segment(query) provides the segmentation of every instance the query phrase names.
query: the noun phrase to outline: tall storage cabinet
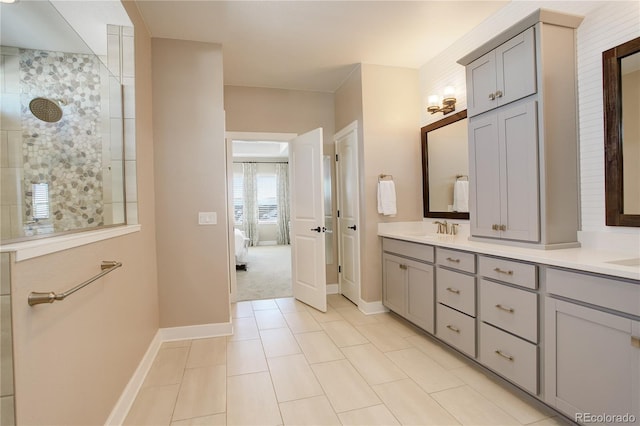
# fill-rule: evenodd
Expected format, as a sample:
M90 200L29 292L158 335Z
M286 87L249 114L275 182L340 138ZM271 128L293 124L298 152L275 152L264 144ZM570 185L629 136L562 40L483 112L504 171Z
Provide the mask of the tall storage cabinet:
M575 30L583 18L540 9L458 61L466 67L469 123L470 211L472 239L489 239L553 248L576 246L579 213L577 108Z

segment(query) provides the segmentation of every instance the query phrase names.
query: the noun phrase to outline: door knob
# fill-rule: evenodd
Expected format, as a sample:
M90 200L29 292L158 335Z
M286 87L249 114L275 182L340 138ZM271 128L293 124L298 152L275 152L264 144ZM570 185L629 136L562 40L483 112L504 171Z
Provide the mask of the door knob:
M346 228L351 229L355 231L357 229L356 225L352 225L354 226L349 226Z
M319 226L315 228L312 228L309 230L314 231L319 233L322 232L322 228Z

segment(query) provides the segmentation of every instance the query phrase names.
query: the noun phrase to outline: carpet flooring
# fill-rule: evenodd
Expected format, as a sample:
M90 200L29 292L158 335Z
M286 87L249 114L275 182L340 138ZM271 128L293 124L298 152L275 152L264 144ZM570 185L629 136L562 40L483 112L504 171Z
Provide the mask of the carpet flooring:
M292 296L291 273L291 245L276 245L274 246L261 246L249 247L246 270L236 270L237 290L237 301L279 298Z

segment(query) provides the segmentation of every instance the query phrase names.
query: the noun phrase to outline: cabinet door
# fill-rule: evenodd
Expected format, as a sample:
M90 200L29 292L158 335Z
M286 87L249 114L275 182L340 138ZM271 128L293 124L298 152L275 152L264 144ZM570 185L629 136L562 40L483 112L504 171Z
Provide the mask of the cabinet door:
M383 255L383 304L391 310L403 316L406 314L406 290L407 270L406 261L408 260L385 253Z
M500 184L501 202L500 223L502 227L501 238L525 241L539 241L538 150L537 119L537 104L534 100L528 103L507 107L498 114L499 139L501 160Z
M426 331L433 334L434 328L434 266L417 262L407 261L407 309L406 318Z
M534 28L530 28L507 42L495 49L497 81L495 95L498 107L536 93L536 73Z
M500 237L500 231L494 227L500 223L500 157L498 137L498 126L496 113L474 118L469 120L469 140L470 204L471 234L475 236Z
M468 118L497 107L497 102L495 97L496 87L496 60L495 51L492 51L474 61L466 67L467 105Z
M570 418L586 424L589 420L579 417L585 413L593 413L612 415L631 415L640 418L640 330L640 322L559 300L546 298L546 348L545 357L547 402L567 414Z

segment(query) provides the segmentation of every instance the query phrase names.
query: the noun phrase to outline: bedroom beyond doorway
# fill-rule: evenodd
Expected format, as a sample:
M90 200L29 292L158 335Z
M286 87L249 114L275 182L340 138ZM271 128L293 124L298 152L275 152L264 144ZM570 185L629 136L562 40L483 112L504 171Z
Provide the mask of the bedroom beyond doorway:
M291 273L291 245L264 245L262 246L253 246L248 248L247 263L246 270L236 270L237 290L237 300L239 301L287 297L292 296Z

